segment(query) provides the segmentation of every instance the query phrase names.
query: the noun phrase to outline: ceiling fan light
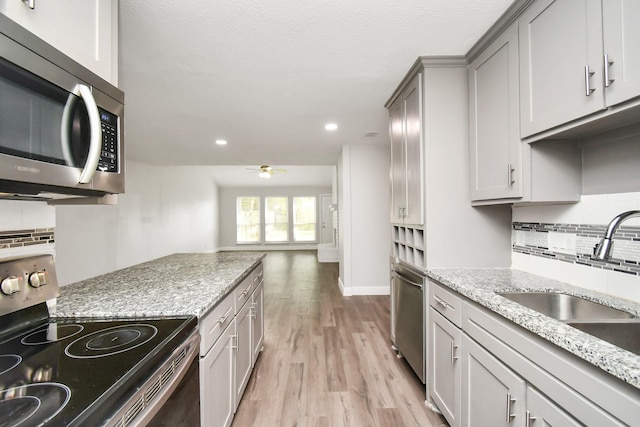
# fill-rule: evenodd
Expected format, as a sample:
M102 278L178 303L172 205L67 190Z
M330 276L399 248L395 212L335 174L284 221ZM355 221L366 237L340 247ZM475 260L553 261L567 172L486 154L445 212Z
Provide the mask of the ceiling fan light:
M258 174L258 176L261 178L268 179L272 176L271 175L269 172L263 171Z

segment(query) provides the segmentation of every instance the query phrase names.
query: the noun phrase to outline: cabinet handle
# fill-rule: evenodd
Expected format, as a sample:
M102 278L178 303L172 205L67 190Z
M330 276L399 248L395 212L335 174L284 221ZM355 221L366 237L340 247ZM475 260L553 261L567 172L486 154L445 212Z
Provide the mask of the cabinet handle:
M512 398L512 397L511 393L507 393L506 417L506 422L511 424L511 419L515 417L516 416L515 414L511 414L512 404L516 402L516 399Z
M586 96L590 96L595 90L595 88L591 88L590 85L590 78L596 73L591 71L590 70L588 65L586 65L585 68L585 92Z
M445 309L452 308L448 303L436 295L434 295L434 299L436 302L437 303L445 308Z
M531 416L530 411L526 411L526 422L525 427L531 427L531 422L536 420L536 417Z
M615 63L614 62L609 56L610 55L606 54L604 56L604 81L605 87L609 87L615 80L615 79L610 78L610 66Z
M22 0L31 10L35 9L35 0Z
M224 324L230 314L231 310L229 310L225 315L219 318L217 322L219 324Z
M248 286L248 287L241 292L241 296L245 297L247 295L251 288L251 285Z
M254 319L257 317L256 312L257 311L256 308L257 303L252 303L250 309L250 316L253 320Z
M455 365L455 361L459 359L459 357L455 355L456 349L458 348L457 344L456 346L452 340L451 343L451 363Z
M238 350L238 335L235 335L231 336L231 338L232 342L231 347L232 350Z
M511 186L515 183L513 172L515 171L515 167L514 169L511 163L508 163L508 185Z

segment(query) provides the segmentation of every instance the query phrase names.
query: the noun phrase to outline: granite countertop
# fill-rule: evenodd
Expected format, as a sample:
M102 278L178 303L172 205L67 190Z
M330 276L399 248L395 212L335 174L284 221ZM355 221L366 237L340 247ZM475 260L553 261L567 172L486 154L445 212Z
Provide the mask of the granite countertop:
M637 388L640 388L640 356L625 350L517 303L496 294L496 292L523 291L559 291L581 297L640 316L640 304L580 288L525 272L508 269L433 269L426 272L429 277L505 318L545 339Z
M99 317L103 318L126 317L157 317L191 315L202 317L220 301L255 268L267 254L256 252L221 252L217 253L190 253L174 254L62 287L56 302L54 317Z

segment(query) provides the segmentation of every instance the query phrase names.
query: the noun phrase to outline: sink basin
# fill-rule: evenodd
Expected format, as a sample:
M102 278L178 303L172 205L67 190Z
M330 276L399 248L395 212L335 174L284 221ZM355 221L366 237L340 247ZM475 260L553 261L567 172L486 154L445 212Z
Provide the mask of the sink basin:
M567 322L567 324L584 332L597 337L612 344L636 354L640 354L640 321L636 322L617 322Z
M562 293L546 292L507 292L498 294L513 301L560 321L585 320L630 319L637 317L632 314L578 297Z

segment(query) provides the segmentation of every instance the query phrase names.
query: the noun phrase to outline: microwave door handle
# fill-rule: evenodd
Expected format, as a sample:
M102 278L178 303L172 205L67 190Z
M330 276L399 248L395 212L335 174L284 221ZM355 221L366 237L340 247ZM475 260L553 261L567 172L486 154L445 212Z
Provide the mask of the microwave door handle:
M78 84L74 90L74 94L79 95L84 101L88 113L90 128L90 144L88 158L78 182L84 184L89 183L95 174L100 157L102 145L102 137L100 116L97 105L89 87L84 85Z
M77 101L77 97L74 93L70 93L64 107L61 122L61 139L63 156L66 163L66 165L74 167L76 166L72 153L71 146L71 138L70 131L72 119L72 112Z

